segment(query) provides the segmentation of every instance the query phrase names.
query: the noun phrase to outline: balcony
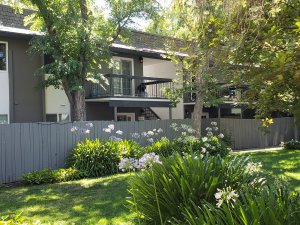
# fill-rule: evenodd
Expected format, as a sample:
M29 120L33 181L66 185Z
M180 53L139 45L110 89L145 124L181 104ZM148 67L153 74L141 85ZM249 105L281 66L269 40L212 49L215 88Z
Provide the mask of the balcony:
M164 88L173 88L173 84L172 79L151 77L136 76L124 75L110 74L105 75L107 82L96 83L88 82L86 85L86 99L114 98L128 98L161 99L167 99L164 93Z
M222 87L222 90L218 91L217 96L223 100L225 102L237 102L241 101L241 97L244 92L247 88L246 84L238 87L236 86L228 86L230 85ZM196 99L196 94L194 93L188 92L190 93L185 93L183 97L184 103L194 103Z

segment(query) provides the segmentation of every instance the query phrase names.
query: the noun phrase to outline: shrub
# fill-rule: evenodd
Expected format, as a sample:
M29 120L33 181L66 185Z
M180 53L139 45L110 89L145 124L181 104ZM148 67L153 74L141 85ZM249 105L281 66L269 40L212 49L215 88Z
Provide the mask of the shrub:
M55 182L64 182L73 180L77 180L86 177L86 174L83 172L78 170L71 167L69 168L64 168L53 171L55 179Z
M228 157L223 159L219 156L207 156L200 160L199 154L181 156L178 154L163 160L163 164L155 164L148 170L136 174L130 181L130 192L134 198L130 202L133 210L144 217L148 223L160 223L160 214L164 223L168 221L173 217L181 221L184 220L180 206L194 202L197 206L201 206L204 200L214 205L216 203L215 194L220 189L228 187L238 191L242 190L249 189L254 193L258 193L262 186L265 180L261 178L261 173L255 164L250 164L249 159L241 156Z
M26 174L22 176L22 178L26 183L31 184L41 184L48 183L63 182L80 179L86 177L85 173L73 168L61 168L63 169L54 170L46 169L38 171L34 171Z
M118 151L121 158L126 158L130 157L132 158L136 158L140 157L143 153L142 147L135 141L131 140L125 140L125 139L121 141L115 141L117 151Z
M147 153L151 153L152 152L161 156L162 156L166 157L171 155L175 152L179 151L180 150L176 149L176 145L174 141L170 141L168 138L164 137L154 142L150 145L146 146L143 151L143 152Z
M300 148L300 143L299 141L291 140L292 141L285 142L283 145L284 149L287 150L299 150Z
M106 140L100 141L99 139L93 140L88 140L87 140L78 144L72 151L68 159L68 165L78 170L85 174L89 177L103 176L118 173L118 164L122 158L131 157L135 158L142 154L141 151L141 147L134 141L130 141L126 140L118 141Z
M237 225L256 224L266 225L273 224L284 224L295 225L299 224L300 212L299 195L295 195L291 194L284 188L273 191L270 187L264 187L260 194L240 193L241 197L237 199L233 207L226 203L222 204L219 208L212 204L204 200L201 207L197 206L194 202L180 206L181 210L182 210L183 220L180 220L173 218L171 224L188 224L192 225L205 224L233 224Z
M120 155L118 149L118 142L114 141L101 141L98 139L94 140L90 140L86 139L86 141L79 143L72 151L70 155L68 160L68 164L78 170L84 173L89 177L95 177L113 174L117 173L118 169L117 166L120 161Z
M216 136L209 137L205 137L201 139L196 138L192 136L184 136L179 138L172 141L164 137L161 139L152 143L152 144L144 148L144 152L148 153L153 152L161 156L166 157L170 156L175 153L178 153L182 155L187 153L190 154L195 153L204 154L208 153L212 156L221 155L219 156L223 157L227 156L231 150L229 147L229 145L220 138Z
M55 175L53 171L49 169L43 169L45 170L35 171L31 172L26 174L22 176L22 178L26 183L31 184L37 184L50 183L55 182Z

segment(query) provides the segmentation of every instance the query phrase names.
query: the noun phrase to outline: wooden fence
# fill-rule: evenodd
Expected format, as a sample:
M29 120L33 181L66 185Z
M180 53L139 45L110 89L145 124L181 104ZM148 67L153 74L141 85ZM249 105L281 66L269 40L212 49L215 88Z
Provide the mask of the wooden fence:
M172 139L181 134L170 128L171 123L184 124L191 125L191 120L159 120L155 121L125 122L94 121L90 134L84 135L77 132L71 132L71 128L75 125L71 123L20 123L4 125L0 124L0 184L9 182L13 182L17 180L24 174L34 170L40 170L46 168L50 168L54 169L64 167L66 158L69 154L71 149L80 141L88 137L93 138L107 139L111 134L103 132L103 128L107 127L111 123L115 124L115 131L120 130L124 131L123 138L132 139L131 134L160 128L164 129L160 136L165 136ZM286 141L295 138L295 133L299 135L294 126L294 122L293 118L280 118L274 120L274 124L270 128L270 133L265 134L258 129L260 122L259 120L236 119L204 119L202 133L205 134L205 129L213 121L217 122L221 131L230 136L233 142L233 148L237 149L254 148L278 145L282 141ZM86 123L79 123L75 126L84 127Z

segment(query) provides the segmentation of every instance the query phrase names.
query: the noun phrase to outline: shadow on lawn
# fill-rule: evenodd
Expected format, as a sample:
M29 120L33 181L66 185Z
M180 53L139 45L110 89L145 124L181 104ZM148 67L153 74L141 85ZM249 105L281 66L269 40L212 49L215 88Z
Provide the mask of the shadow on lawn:
M0 214L7 212L23 211L23 215L34 221L38 219L42 222L57 222L62 221L68 224L74 223L77 224L110 224L121 219L121 223L132 219L128 209L124 206L128 195L126 190L128 186L127 181L128 177L125 175L112 178L95 179L83 180L65 183L47 185L33 186L29 186L11 189L5 188L0 189Z
M249 154L253 161L258 161L262 162L263 168L269 173L274 176L283 178L289 182L292 189L296 189L300 190L300 150L292 150L288 151L284 150L279 151L261 152L253 152Z

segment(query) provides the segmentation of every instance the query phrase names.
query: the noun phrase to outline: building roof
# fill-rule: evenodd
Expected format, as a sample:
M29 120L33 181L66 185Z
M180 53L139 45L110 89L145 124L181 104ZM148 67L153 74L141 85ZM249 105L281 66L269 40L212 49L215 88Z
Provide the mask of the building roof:
M179 48L183 46L183 42L175 38L157 35L139 31L131 30L129 33L129 42L122 42L119 38L112 45L112 49L117 51L120 50L133 53L151 55L151 54L159 56L167 53L166 48L166 43L169 41L175 42L176 46ZM5 5L0 5L0 32L10 34L24 35L28 36L33 35L42 35L42 33L35 31L30 30L29 27L24 25L24 18L32 13L34 11L30 10L24 9L22 14L16 13L12 7ZM177 53L184 56L185 54L181 53Z

